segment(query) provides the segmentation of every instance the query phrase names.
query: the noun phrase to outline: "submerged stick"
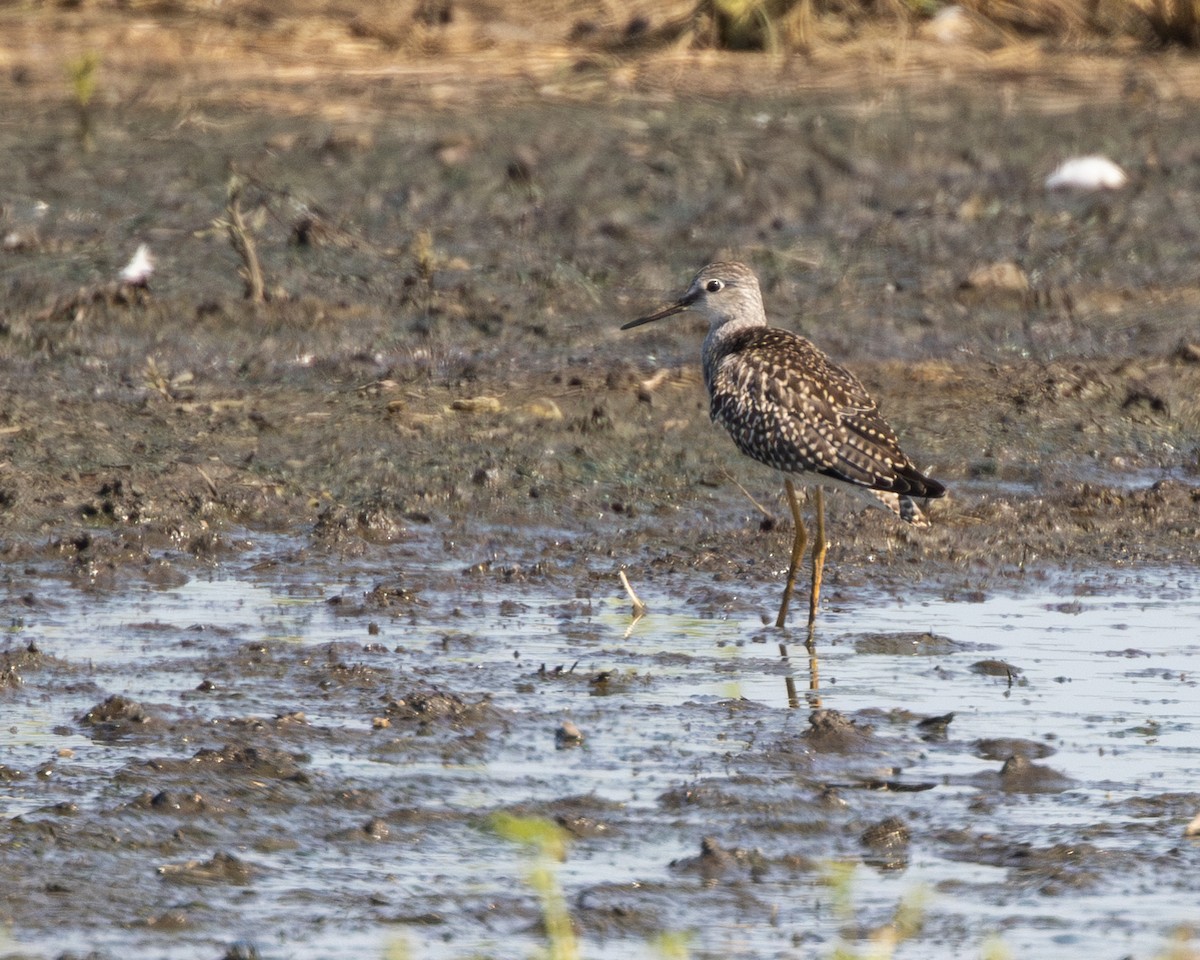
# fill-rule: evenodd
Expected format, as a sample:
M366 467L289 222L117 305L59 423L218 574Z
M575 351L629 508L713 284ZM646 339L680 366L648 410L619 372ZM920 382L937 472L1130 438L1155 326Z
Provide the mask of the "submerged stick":
M638 596L630 583L624 570L619 570L619 577L631 601L635 619L642 617L647 613L648 608Z

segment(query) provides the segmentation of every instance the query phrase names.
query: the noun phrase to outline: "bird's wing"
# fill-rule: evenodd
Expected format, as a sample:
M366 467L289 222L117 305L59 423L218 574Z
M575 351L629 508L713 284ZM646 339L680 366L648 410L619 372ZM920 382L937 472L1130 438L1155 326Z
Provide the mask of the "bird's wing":
M874 489L908 492L910 484L903 475L912 469L894 433L878 413L878 407L856 376L834 363L808 341L787 331L767 330L742 349L723 358L715 371L712 394L712 418L725 426L743 454L787 472L812 472L845 482Z

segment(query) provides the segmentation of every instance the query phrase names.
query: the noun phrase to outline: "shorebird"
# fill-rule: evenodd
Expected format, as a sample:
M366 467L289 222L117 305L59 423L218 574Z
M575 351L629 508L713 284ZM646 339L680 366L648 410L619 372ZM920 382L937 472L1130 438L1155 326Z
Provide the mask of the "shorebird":
M702 348L702 361L712 420L724 426L741 453L787 474L785 485L795 528L791 562L776 626L783 628L796 576L808 539L792 477L806 477L814 486L815 536L812 551L812 577L808 624L811 629L816 620L826 547L822 483L851 489L916 527L930 525L916 500L944 496L944 485L922 474L901 449L896 435L879 414L877 405L855 375L832 361L810 341L791 331L768 326L758 280L752 270L740 262L712 262L698 272L685 292L666 308L624 324L622 331L693 309L711 323Z

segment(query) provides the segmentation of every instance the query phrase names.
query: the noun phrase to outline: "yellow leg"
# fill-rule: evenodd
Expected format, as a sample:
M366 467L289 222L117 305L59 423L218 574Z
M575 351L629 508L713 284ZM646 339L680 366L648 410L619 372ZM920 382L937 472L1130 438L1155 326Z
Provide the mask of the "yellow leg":
M787 477L785 484L794 523L795 534L784 594L775 626L782 629L785 625L788 609L798 569L807 545L807 531L803 521L793 482Z
M816 534L813 545L812 554L812 582L808 622L810 630L815 623L819 602L819 597L822 580L824 562L828 546L825 533L825 526L823 492L822 487L817 484L814 488L814 502L816 518Z

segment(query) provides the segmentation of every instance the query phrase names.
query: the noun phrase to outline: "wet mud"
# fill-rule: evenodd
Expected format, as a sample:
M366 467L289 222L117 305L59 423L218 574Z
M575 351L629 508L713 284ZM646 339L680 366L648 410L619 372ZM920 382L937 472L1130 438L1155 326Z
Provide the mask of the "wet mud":
M296 85L281 72L102 74L85 150L58 63L40 60L22 23L10 24L0 143L13 164L0 204L4 304L0 324L0 542L6 638L0 641L0 957L531 955L548 937L525 849L496 834L495 813L550 820L567 836L555 875L586 956L640 956L661 934L688 933L693 956L821 956L904 929L911 956L970 956L992 935L1028 956L1154 955L1171 939L1200 857L1180 827L1196 814L1194 631L1200 549L1200 290L1194 273L1200 191L1193 63L1168 83L1153 59L1097 67L1102 97L1082 96L1060 63L1024 72L963 63L956 82L847 72L832 86L762 57L533 65L522 78L389 74L378 51L365 81L335 75ZM802 331L863 378L918 465L950 488L921 532L832 493L825 603L811 661L802 631L771 628L792 540L780 477L744 460L710 423L697 361L703 328L687 316L628 334L616 328L660 303L706 261L728 253L755 264L773 322ZM245 303L237 259L220 229L231 165L239 171L270 299ZM1041 181L1066 155L1106 151L1132 175L1127 190L1081 196L1045 193ZM121 287L116 274L143 241L157 260L148 289ZM79 13L77 44L113 42L115 26L95 11ZM635 623L616 574L624 569L651 611ZM920 930L899 925L896 906L923 889ZM1099 675L1124 692L1073 694Z

